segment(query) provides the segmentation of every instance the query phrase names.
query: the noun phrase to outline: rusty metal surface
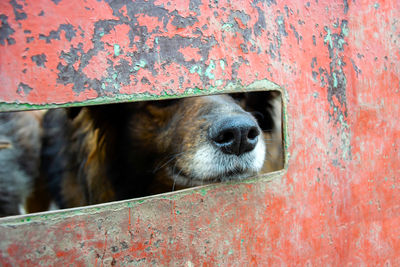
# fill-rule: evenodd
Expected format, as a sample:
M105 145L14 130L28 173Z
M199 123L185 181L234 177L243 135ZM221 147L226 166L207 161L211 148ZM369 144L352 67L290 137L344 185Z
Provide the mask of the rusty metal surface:
M46 104L68 104L89 100L99 103L113 97L115 101L160 96L214 93L224 88L237 88L267 79L284 88L286 101L288 160L287 169L269 182L262 179L243 184L223 184L192 191L93 208L52 214L2 219L0 226L0 260L3 265L65 265L71 263L78 265L213 265L234 266L245 265L396 266L400 265L400 124L399 120L400 82L400 1L229 1L64 1L18 1L0 2L0 100L6 103L25 103L34 108ZM12 104L1 107L8 110Z

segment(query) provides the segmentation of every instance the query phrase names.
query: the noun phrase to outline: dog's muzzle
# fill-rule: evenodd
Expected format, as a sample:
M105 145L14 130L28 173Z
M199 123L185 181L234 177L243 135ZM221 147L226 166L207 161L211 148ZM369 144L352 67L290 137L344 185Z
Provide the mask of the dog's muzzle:
M233 154L239 156L245 153L253 150L257 144L258 140L258 136L260 135L260 130L256 121L253 120L249 115L245 114L240 114L227 117L224 117L214 122L209 129L209 138L214 146L215 146L225 154Z

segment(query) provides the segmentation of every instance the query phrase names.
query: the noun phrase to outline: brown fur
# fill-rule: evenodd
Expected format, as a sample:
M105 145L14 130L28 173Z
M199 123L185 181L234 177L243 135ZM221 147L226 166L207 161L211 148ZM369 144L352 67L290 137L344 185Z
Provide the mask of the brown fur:
M61 207L71 207L104 202L170 191L204 183L223 181L230 178L209 176L200 181L192 178L198 175L192 171L198 157L197 152L209 141L208 130L212 123L221 116L232 116L236 114L242 114L251 120L255 120L252 116L241 109L230 96L207 96L165 101L144 102L87 107L69 110L51 110L46 114L44 126L45 131L44 148L42 157L45 176ZM171 179L171 172L188 180L183 182ZM272 164L267 169L278 168Z

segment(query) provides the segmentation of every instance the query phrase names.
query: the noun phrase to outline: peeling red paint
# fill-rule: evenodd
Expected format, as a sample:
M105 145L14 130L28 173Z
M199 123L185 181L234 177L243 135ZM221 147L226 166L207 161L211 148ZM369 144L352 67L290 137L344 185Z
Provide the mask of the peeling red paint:
M89 78L94 79L96 78L100 80L101 78L106 76L107 75L106 70L107 52L106 51L102 51L97 55L92 58L87 66L82 70Z
M146 15L139 15L137 19L140 26L141 25L145 25L146 28L149 33L156 31L154 30L159 30L163 28L163 23L156 17L154 17Z
M236 17L235 16L235 20L238 25L240 29L246 29L247 27L246 26L240 18Z
M185 61L189 61L192 60L199 61L201 58L200 51L198 48L194 48L189 46L188 47L182 48L179 49L179 52L183 54Z
M7 23L15 31L0 39L0 98L2 102L35 104L80 102L106 96L115 97L144 94L153 96L183 94L194 88L207 92L218 92L233 83L247 85L266 79L282 86L287 107L288 164L285 172L270 182L259 180L244 184L225 184L191 192L108 206L78 214L70 212L45 219L31 217L36 221L20 223L14 219L3 219L0 224L1 265L36 265L40 262L51 265L110 265L113 261L118 265L236 265L371 265L400 265L400 180L400 131L399 116L400 80L399 25L400 9L398 1L326 1L256 1L222 1L214 2L180 1L147 1L122 3L90 0L86 2L66 1L51 2L40 1L20 3L28 19L18 19L10 2L0 2L0 14L7 15ZM44 245L47 253L37 253Z
M185 1L176 1L166 2L162 0L156 0L155 3L157 6L161 6L166 9L171 13L175 11L177 11L181 16L186 17L191 16L189 15L194 15L193 12L190 11L189 6L189 2Z

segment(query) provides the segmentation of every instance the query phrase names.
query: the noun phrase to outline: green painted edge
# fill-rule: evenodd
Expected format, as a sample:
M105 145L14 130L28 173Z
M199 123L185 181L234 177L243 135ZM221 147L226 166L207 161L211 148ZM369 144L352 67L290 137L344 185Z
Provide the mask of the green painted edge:
M221 89L217 89L216 87L212 87L203 90L199 88L188 88L182 93L170 94L163 92L160 94L149 94L151 93L133 94L127 95L121 94L111 97L106 96L80 102L59 103L52 103L40 105L38 104L20 103L14 102L10 103L4 102L0 102L0 112L9 111L35 110L68 107L74 107L96 105L127 102L138 101L160 100L165 99L199 96L238 92L256 91L269 90L280 90L280 87L276 84L268 80L258 80L247 86L243 86L240 82L236 83L231 83Z
M284 170L287 170L290 156L289 151L290 139L288 127L288 120L287 103L289 102L288 93L287 91L282 88L280 91L281 92L282 110L281 109L282 115L282 131L283 151L284 155L283 156L284 162L283 166Z

